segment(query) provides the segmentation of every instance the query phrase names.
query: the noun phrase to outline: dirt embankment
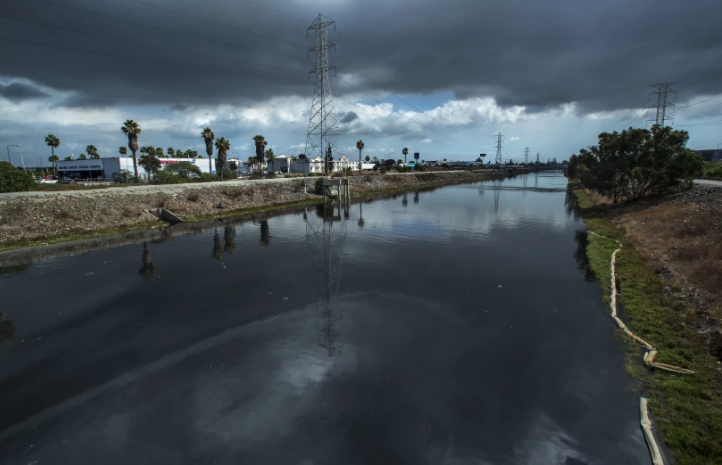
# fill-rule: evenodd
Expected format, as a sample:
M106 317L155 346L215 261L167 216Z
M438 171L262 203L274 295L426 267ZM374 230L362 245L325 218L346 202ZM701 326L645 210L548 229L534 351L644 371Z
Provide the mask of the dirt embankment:
M616 218L615 222L624 229L628 238L666 284L665 293L685 303L687 310L686 321L692 321L698 332L706 335L710 352L722 360L722 188L698 186L688 191L658 202L637 205L629 208Z
M173 212L182 218L193 220L218 215L307 202L317 202L319 198L312 195L315 178L283 178L278 180L245 181L205 184L186 184L167 186L146 186L134 188L13 195L0 195L0 245L27 244L38 241L78 237L100 233L118 232L134 228L150 227L159 220L148 212L162 207ZM350 180L352 196L389 191L421 188L427 186L473 181L505 176L505 172L443 172L352 176Z

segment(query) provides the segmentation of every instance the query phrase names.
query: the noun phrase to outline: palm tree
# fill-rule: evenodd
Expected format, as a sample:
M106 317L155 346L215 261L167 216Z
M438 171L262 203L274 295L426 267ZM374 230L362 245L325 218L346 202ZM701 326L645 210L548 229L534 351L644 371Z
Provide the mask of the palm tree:
M90 159L96 159L100 158L97 148L93 145L89 145L86 147L86 151Z
M368 162L370 161L370 156L367 155L365 158L365 161Z
M402 151L402 153L404 156L404 164L406 164L406 158L409 152L408 148L404 147Z
M257 135L253 137L255 145L256 161L259 165L259 169L261 168L264 160L265 149L267 142L263 135Z
M217 158L216 163L216 171L223 173L226 169L227 153L231 146L230 141L222 137L215 142L215 146L218 150Z
M56 173L57 171L57 167L55 163L59 158L55 155L54 151L60 144L60 139L52 134L50 134L45 138L45 142L51 149L51 156L49 159L54 165Z
M53 154L52 156L47 159L53 164L56 174L57 172L57 167L56 163L59 159L59 157L58 156Z
M134 174L136 181L138 178L138 174L136 153L138 150L138 136L142 131L138 124L132 120L126 120L120 130L128 137L128 147L132 153L134 164Z
M120 146L122 147L119 147L119 154L123 157L125 157L127 154L127 149L128 148Z
M71 161L73 160L72 156L66 156L64 159L64 161Z
M202 130L201 135L205 142L206 146L206 152L209 158L209 173L212 174L212 167L211 160L213 153L213 143L215 136L211 128L207 127Z
M81 160L86 160L88 157L84 154L80 154L78 159Z
M363 162L362 161L362 151L365 145L363 141L362 140L358 140L356 144L356 147L359 151L359 163Z
M168 147L166 151L169 157L171 157L171 158L175 156L175 151L173 147Z
M159 147L156 147L155 150L155 155L160 158L163 158L164 156L163 152L163 148Z

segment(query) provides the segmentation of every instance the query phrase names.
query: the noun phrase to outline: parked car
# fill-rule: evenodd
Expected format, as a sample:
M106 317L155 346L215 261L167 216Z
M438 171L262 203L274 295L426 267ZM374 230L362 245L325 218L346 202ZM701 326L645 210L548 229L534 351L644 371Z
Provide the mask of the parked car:
M75 184L75 179L68 177L64 177L60 179L57 181L61 184Z

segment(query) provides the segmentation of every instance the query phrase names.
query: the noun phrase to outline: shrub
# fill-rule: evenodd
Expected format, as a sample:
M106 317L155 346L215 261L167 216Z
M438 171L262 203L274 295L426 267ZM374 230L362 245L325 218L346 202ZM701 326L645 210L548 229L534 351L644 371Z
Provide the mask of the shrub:
M209 182L216 181L220 179L216 176L208 173L202 173L200 179L201 182Z
M269 172L266 177L268 179L275 179L277 177L275 173L273 172Z
M323 184L324 178L317 178L314 183L314 193L317 195L324 195L324 186ZM326 194L330 196L330 186L325 186Z
M171 173L185 179L192 177L192 175L196 175L200 177L202 173L200 168L194 164L185 160L180 162L167 164L163 170L158 172L159 175L162 172L167 173Z
M170 171L163 170L156 173L153 182L155 184L176 184L188 182L188 179L181 176Z
M13 167L9 162L4 162L0 162L0 192L17 192L30 190L37 185L32 175L20 168Z
M125 206L123 210L123 216L126 217L133 217L138 216L138 212L136 208L129 206Z
M385 174L387 171L387 170L386 166L381 166L380 171L381 174Z
M235 161L231 161L229 164L229 169L233 171L237 171L238 170L238 166L236 162Z
M426 171L426 166L417 163L417 164L414 165L414 170L419 172L423 172Z
M223 179L236 179L239 177L238 176L236 172L237 171L227 170L223 172Z
M263 176L259 173L254 173L248 178L251 180L256 180L263 179Z

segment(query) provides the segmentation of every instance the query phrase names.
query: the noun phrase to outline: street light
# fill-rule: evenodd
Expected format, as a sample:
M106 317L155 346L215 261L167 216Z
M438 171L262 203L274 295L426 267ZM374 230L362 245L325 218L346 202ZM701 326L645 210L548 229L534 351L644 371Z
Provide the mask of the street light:
M10 152L9 148L12 146L16 147L20 147L20 145L18 144L10 144L12 145L8 145L7 148L8 161L12 164Z

